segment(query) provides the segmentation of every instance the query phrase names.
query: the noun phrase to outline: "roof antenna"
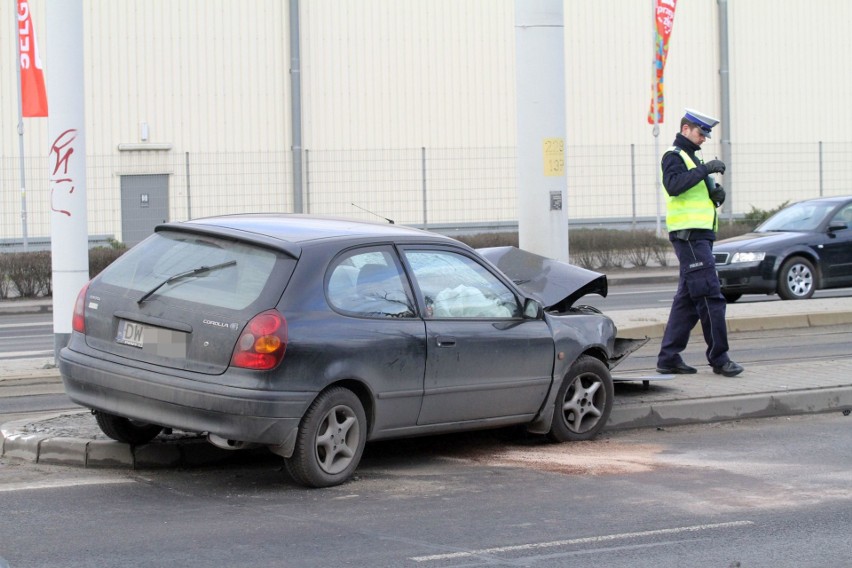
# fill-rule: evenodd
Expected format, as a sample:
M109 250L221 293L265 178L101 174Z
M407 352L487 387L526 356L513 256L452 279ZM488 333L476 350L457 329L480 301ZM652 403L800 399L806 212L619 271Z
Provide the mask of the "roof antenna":
M366 212L383 219L387 221L390 224L394 224L393 220L382 216L378 214L359 206L354 203L351 203L351 205Z

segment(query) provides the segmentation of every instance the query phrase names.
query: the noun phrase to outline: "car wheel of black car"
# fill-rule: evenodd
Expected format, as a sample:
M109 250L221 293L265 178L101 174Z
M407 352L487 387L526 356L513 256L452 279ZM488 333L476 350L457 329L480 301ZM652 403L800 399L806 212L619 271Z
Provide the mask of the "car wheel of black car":
M814 265L808 260L802 257L792 257L784 262L779 272L778 293L781 298L786 300L807 299L813 296L816 288L816 279Z
M154 439L162 431L162 427L147 423L137 421L103 412L98 411L94 413L98 425L105 435L114 440L132 445L139 445L147 443Z
M557 395L555 412L549 435L550 439L557 442L589 440L595 437L606 424L612 409L614 394L613 383L608 369L604 363L593 357L585 355L579 358L571 368Z
M296 482L313 487L326 487L340 484L349 479L357 467L365 447L367 430L366 417L362 403L354 393L342 387L334 387L320 394L307 411L300 424L296 445L293 455L285 461L287 471Z
M723 296L725 299L727 303L733 303L740 299L742 295L741 293L733 293L723 292Z

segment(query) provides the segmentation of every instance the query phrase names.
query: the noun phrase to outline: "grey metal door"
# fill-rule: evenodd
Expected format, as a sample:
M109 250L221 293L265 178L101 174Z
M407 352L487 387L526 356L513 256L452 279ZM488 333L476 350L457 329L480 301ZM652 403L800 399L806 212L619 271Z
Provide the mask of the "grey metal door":
M168 192L169 176L165 174L154 175L121 175L121 202L122 242L129 247L138 243L154 232L154 227L158 224L168 221Z

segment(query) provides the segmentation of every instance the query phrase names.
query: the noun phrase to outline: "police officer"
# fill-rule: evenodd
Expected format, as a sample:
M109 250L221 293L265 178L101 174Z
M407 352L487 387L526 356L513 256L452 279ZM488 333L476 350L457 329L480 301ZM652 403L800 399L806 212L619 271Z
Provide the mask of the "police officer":
M679 280L657 361L657 371L666 374L693 374L698 370L686 364L680 354L686 348L691 331L699 320L707 346L706 357L714 372L730 378L743 372L743 367L731 360L728 354L727 330L725 321L726 301L722 295L713 257L712 248L718 226L716 210L725 200L725 190L715 183L710 175L716 173L724 174L725 164L717 159L704 163L700 156L700 148L719 121L687 108L672 147L665 152L661 161L663 185L667 195L667 209L666 224L679 264Z

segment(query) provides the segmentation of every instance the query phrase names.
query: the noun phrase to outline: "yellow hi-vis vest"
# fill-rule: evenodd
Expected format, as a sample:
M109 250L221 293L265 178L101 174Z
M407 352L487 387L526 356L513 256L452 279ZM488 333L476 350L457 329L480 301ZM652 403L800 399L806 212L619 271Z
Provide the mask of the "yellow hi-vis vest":
M666 225L669 232L687 229L710 229L717 232L718 226L715 205L709 196L708 189L705 181L701 180L700 182L679 195L671 197L666 191L667 201ZM673 146L666 152L677 152L684 161L688 170L694 169L696 164L683 149Z

